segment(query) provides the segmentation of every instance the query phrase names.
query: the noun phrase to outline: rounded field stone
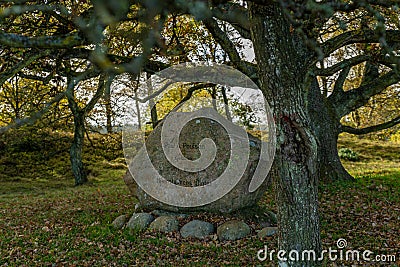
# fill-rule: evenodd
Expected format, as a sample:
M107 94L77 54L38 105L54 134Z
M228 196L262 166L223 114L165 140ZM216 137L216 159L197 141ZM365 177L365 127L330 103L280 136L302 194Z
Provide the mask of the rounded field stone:
M175 217L171 216L161 216L157 218L150 224L150 229L158 231L168 233L166 232L171 232L178 231L179 227L179 223L177 219Z
M188 217L189 215L181 213L177 213L169 211L161 210L154 210L150 213L158 217L161 216L173 216L177 218L178 219L184 219Z
M146 229L154 219L154 218L151 214L147 213L134 213L128 222L126 226L128 228L134 230L141 231Z
M257 233L257 235L260 239L261 238L272 236L276 234L278 230L278 228L276 227L266 227L264 228Z
M214 232L214 228L213 224L203 221L197 220L193 220L182 227L180 231L181 235L185 238L190 237L194 237L200 239L204 239L206 236L210 235Z
M227 222L226 222L218 227L217 229L217 233L219 240L223 241L224 240L236 240L241 239L245 237L250 234L251 230L249 226L245 223L241 221L236 220L232 220Z
M128 219L128 216L126 215L121 215L119 216L112 222L112 226L117 229L122 229L123 227L126 223Z

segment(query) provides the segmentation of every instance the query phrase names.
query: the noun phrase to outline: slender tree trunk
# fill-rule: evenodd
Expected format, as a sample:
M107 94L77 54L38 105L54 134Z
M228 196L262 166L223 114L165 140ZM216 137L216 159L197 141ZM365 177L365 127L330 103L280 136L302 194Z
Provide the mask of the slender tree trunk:
M216 86L213 86L211 89L212 105L214 110L217 110L217 105L216 96L217 92L216 90Z
M73 116L74 122L74 137L73 142L70 149L70 158L71 166L75 181L75 185L82 185L88 181L87 174L84 167L82 159L82 152L84 139L85 127L84 123L85 117L85 109L80 109L78 105L75 100L74 91L74 86L67 89L67 94L68 104ZM73 83L70 80L69 83Z
M113 132L112 127L112 110L111 103L110 99L107 99L106 106L106 127L107 133L111 133Z
M20 107L19 90L18 81L18 77L15 77L14 82L15 83L11 85L14 87L15 97L14 95L15 103L15 110L14 108L15 116L15 120L17 120L21 118L21 116L20 111L21 111Z
M88 182L87 174L83 164L82 157L82 153L84 138L85 127L84 122L84 112L77 112L74 116L74 137L72 145L70 151L70 157L72 169L75 179L75 185L81 185Z
M221 93L222 91L223 100L225 107L225 111L227 119L232 122L232 118L229 108L229 104L228 99L226 94L226 90L225 85L223 88L222 86Z
M265 5L250 4L251 31L261 85L261 89L272 109L275 118L277 138L277 151L271 174L275 181L276 199L277 203L279 235L278 239L279 249L286 251L287 261L282 260L278 263L282 266L316 266L320 264L316 261L301 258L302 252L306 250L314 250L318 258L321 248L318 207L318 153L317 138L314 133L308 108L307 93L312 83L306 80L307 74L307 60L313 55L307 50L303 41L294 33L290 31L290 23L286 20L279 4L273 3ZM289 255L289 251L298 251L299 259L295 254Z
M138 88L136 88L134 92L135 94L135 105L137 113L138 128L141 129L142 129L141 120L141 114L140 107L138 99L138 94L137 92Z
M72 169L74 175L75 181L75 185L81 185L88 182L87 174L82 160L82 154L84 138L85 128L85 118L88 113L93 109L95 105L103 95L105 87L110 86L112 78L108 77L107 82L105 82L106 77L103 74L99 76L99 82L98 87L94 95L86 105L84 108L80 108L76 100L74 91L76 84L72 77L68 77L68 86L66 92L69 107L73 115L74 121L74 139L70 151L70 157Z
M106 87L104 98L105 102L106 116L106 127L107 133L112 133L112 112L111 97L110 86L110 82L107 89Z
M153 129L157 126L158 122L157 105L154 101L154 100L152 97L149 101L150 113L151 117L151 121ZM151 75L148 73L146 73L147 82L148 96L150 96L153 92L153 88L151 78L150 80Z
M154 104L151 109L151 116L153 130L157 125L158 123L158 116L157 112L156 103L155 105L153 100L153 104ZM150 100L149 102L151 102Z

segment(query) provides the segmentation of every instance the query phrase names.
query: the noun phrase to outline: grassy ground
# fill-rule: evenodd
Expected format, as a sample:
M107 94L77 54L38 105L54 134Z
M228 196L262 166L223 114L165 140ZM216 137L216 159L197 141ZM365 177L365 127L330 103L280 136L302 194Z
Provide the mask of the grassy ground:
M54 140L70 140L70 136L59 135L54 139L54 133L47 135L40 133L41 138L47 138L45 143L56 153L37 153L44 148L33 147L28 149L23 145L19 147L7 140L0 161L0 266L156 266L160 265L173 266L270 266L271 262L260 262L257 258L257 252L266 245L270 249L277 249L277 238L273 237L260 240L254 235L256 230L261 227L251 219L246 220L253 227L253 235L243 240L230 242L221 242L212 237L204 241L180 239L179 234L161 234L148 231L143 233L131 233L126 230L115 230L109 225L117 215L134 213L135 201L130 195L121 178L125 171L121 154L115 146L103 147L112 141L99 137L94 138L95 148L88 146L85 160L90 171L90 184L74 188L72 176L68 166L68 152L65 148L65 143ZM321 230L324 248L336 248L336 239L343 238L347 240L349 249L370 250L377 254L396 255L397 262L390 262L387 266L399 266L400 255L400 144L376 142L344 136L341 140L340 147L350 148L360 154L360 161L356 162L345 161L345 165L357 178L356 182L340 182L320 186L320 198ZM276 210L271 190L265 196L260 204L261 213L267 209ZM225 216L214 216L206 218L218 224L236 215ZM359 263L359 266L367 265L376 266L381 264L375 263ZM344 262L346 266L357 266L357 262ZM194 216L202 218L209 215L199 214ZM329 263L326 265L333 266L341 262ZM30 140L25 141L29 144L34 143Z

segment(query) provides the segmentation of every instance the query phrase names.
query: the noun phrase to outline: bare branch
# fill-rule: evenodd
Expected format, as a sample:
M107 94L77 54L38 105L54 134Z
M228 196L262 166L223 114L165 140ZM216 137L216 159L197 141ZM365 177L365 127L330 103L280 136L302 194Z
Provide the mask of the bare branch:
M357 43L379 43L381 36L372 30L365 30L363 31L357 30L346 32L330 39L321 44L322 50L324 55L328 55L340 48L347 45ZM389 30L385 32L386 36L386 43L393 43L400 42L400 30Z
M84 40L77 34L69 34L58 36L47 36L33 37L29 37L22 35L10 33L6 33L2 32L4 33L0 33L0 45L16 48L45 48L43 49L52 48L61 49L66 48L70 48L78 46L84 45Z
M40 58L50 54L50 51L46 50L45 50L38 53L33 53L28 56L27 59L24 60L20 62L12 69L8 71L1 74L0 77L0 86L6 81L10 78L15 75L23 69L32 63L36 60Z
M351 3L344 1L323 1L321 2L321 6L328 7L333 11L343 11L347 12L356 10L356 9L364 7L367 5L382 6L380 7L390 8L396 5L400 4L400 0L359 0L357 1L352 1Z
M331 102L332 106L335 106L338 117L342 117L350 112L355 110L360 107L366 104L371 97L382 92L388 87L399 82L400 78L399 74L394 70L393 70L375 79L374 79L368 83L360 86L361 87L344 92L338 92L329 96L328 99Z
M160 71L169 67L170 65L162 62L149 59L147 59L143 66L143 71L152 74L156 73ZM85 59L89 58L91 54L94 50L83 48L74 48L73 50L68 52L64 54L62 58L65 59L78 58ZM120 66L117 64L122 64L121 67L134 61L136 57L126 56L117 55L109 53L105 55L116 67Z
M256 69L247 64L241 59L239 54L236 48L234 43L230 40L226 33L220 29L216 20L214 19L204 19L203 22L207 29L226 52L228 55L230 60L233 64L235 68L236 68L245 74L249 77L254 79L257 72Z
M195 85L190 88L189 88L188 92L185 96L171 111L171 112L175 112L176 111L187 101L192 97L193 93L197 90L206 88L211 87L216 85L212 83L201 83Z
M391 120L384 123L368 127L364 128L355 128L348 126L342 125L340 126L340 130L341 132L345 132L357 135L367 134L368 133L380 131L394 126L398 124L400 124L400 116L397 116L397 117Z
M1 134L9 130L9 129L16 128L26 125L30 125L34 123L42 117L50 108L53 104L57 103L65 96L65 92L63 92L58 94L52 99L47 103L43 109L39 111L34 113L30 116L26 118L16 120L16 121L6 126L0 128L0 134Z
M348 67L354 66L359 64L370 59L370 55L359 55L354 57L353 57L342 61L331 66L332 67L324 68L325 69L320 68L316 70L316 75L321 76L330 76L334 74L339 71Z
M132 97L132 99L136 100L142 103L144 103L148 101L149 100L154 98L160 94L167 88L172 84L176 82L174 81L169 81L165 83L161 88L150 95L144 98L140 98Z
M239 33L243 38L249 39L251 38L249 29L250 27L248 14L246 8L237 4L233 3L227 3L225 4L221 4L216 7L212 7L212 15L216 18L222 21L225 21L231 24Z
M103 73L99 78L99 83L96 91L94 95L90 100L87 105L83 108L83 112L86 114L92 110L98 101L103 95L105 88L105 76ZM108 84L108 81L107 82Z
M4 8L0 14L0 18L4 18L13 15L19 15L23 14L27 12L36 12L34 11L51 12L49 13L56 11L66 16L72 15L68 12L67 8L61 5L16 5L6 8Z
M78 105L75 100L74 91L77 84L81 81L87 79L93 78L99 75L100 73L99 71L89 67L88 69L83 72L82 72L77 76L71 76L71 73L70 75L67 80L68 80L67 88L65 92L66 97L67 97L70 108L73 113L78 112L79 112L80 109Z
M18 72L18 75L19 77L31 80L41 81L43 83L48 83L54 76L55 72L52 72L48 75L44 77L35 75L27 74L26 74L21 71L22 72Z
M344 93L343 87L349 73L351 68L352 67L348 66L344 68L343 68L335 82L334 88L332 94L333 95L332 98L336 97L337 93L338 94Z

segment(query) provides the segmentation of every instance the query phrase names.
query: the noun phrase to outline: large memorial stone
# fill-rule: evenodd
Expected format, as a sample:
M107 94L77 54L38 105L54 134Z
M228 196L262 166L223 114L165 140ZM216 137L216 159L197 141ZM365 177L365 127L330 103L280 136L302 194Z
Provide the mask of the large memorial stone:
M187 171L172 165L165 154L161 140L162 131L164 122L160 123L147 138L145 146L138 154L146 152L158 174L168 181L176 185L188 187L193 187L206 185L216 180L223 174L229 163L235 157L241 157L240 153L236 154L232 153L232 144L234 145L238 142L244 142L242 137L234 131L243 131L243 129L222 117L216 120L205 117L197 118L189 121L180 131L178 138L179 148L183 156L187 159L193 161L198 159L203 156L201 153L208 153L204 149L202 140L206 138L212 139L216 147L214 160L205 169L198 171ZM220 198L210 203L201 206L191 207L181 207L164 203L146 193L136 182L128 170L124 177L124 180L130 190L139 200L141 207L147 209L158 209L167 210L175 212L196 211L221 212L231 212L246 207L255 205L264 192L268 184L268 178L254 192L249 192L249 186L259 162L261 147L261 140L245 132L247 136L246 140L248 148L248 158L242 159L245 160L244 169L232 173L232 179L236 179L234 175L244 173L237 178L237 184L227 193ZM133 168L133 173L137 173L145 175L149 167L145 164L141 162L136 162ZM223 120L224 125L229 125L229 130L234 132L228 133L225 127L221 126L220 121ZM155 194L167 194L161 186ZM271 164L266 161L259 164ZM179 195L173 197L180 199Z

